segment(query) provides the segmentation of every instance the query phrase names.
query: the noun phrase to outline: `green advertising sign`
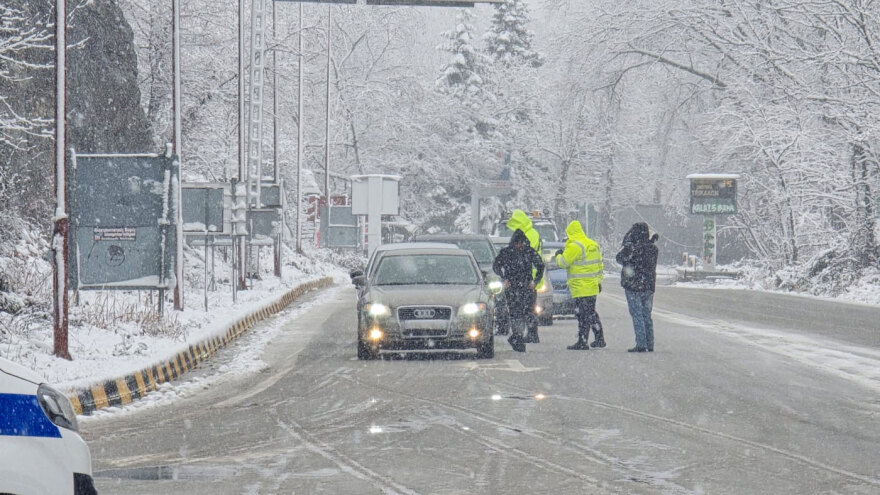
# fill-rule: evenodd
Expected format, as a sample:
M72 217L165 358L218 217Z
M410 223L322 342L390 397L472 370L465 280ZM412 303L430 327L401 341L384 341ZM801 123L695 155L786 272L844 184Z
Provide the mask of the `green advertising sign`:
M687 177L691 180L690 209L691 214L714 215L737 214L736 196L736 180L738 176L730 174L694 174Z

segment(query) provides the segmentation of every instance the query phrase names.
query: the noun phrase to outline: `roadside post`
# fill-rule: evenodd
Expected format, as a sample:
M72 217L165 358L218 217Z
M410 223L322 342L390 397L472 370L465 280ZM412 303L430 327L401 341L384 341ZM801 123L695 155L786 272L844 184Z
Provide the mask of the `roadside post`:
M717 215L731 215L737 213L736 192L738 174L690 174L686 178L690 180L690 210L691 214L703 216L703 244L702 255L704 268L709 271L715 271L717 256Z
M233 247L232 272L233 302L237 302L237 290L247 288L241 284L242 274L245 267L243 261L246 257L244 250L245 239L247 235L246 220L247 222L247 197L246 184L233 178L231 187L232 195L232 243Z

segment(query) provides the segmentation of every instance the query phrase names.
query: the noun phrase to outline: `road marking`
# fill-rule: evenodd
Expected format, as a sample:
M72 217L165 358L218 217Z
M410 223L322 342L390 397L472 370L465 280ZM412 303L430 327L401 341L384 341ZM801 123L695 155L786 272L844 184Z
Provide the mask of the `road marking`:
M459 365L471 370L504 371L519 373L538 371L546 368L538 367L525 367L519 360L513 359L507 359L502 362L493 362L489 363L477 362L469 362L459 363Z

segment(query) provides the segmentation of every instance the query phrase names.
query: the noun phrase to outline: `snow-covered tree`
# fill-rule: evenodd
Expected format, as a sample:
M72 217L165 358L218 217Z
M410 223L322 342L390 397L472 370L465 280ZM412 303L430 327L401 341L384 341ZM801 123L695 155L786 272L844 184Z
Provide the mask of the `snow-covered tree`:
M448 41L438 46L438 50L450 53L450 61L441 69L442 75L437 81L437 85L441 92L453 95L463 103L474 108L479 108L483 102L493 99L488 87L490 83L488 79L489 73L488 59L474 46L474 33L475 29L472 23L473 15L469 9L460 9L456 17L456 25L454 29L441 33Z
M567 10L560 16L567 24L554 48L563 55L583 62L570 68L597 92L611 90L620 103L614 140L621 145L611 148L617 175L643 183L656 182L661 197L674 199L682 209L688 200L680 178L689 172L739 172L742 176L739 189L740 213L732 218L755 255L773 268L802 266L805 277L828 287L841 287L878 259L873 201L880 182L876 153L880 131L873 115L880 104L874 82L878 76L878 52L871 35L877 28L876 6L866 1L816 3L782 0L729 4L706 0L641 1L599 5L559 0L554 5ZM663 161L650 158L666 155Z
M46 55L52 52L53 34L48 28L50 14L44 10L30 8L23 2L1 2L0 7L0 58L3 62L0 66L0 146L18 150L28 147L28 136L41 136L44 129L52 123L38 116L28 115L25 110L24 99L15 98L16 88L24 85L28 79L32 78L32 72L41 71L48 75L54 66L36 56L40 52Z
M484 36L486 44L486 51L492 60L505 66L520 65L529 65L536 67L543 65L544 57L532 48L532 42L534 35L527 27L530 20L527 4L525 0L505 0L501 3L494 5L495 11L490 28Z

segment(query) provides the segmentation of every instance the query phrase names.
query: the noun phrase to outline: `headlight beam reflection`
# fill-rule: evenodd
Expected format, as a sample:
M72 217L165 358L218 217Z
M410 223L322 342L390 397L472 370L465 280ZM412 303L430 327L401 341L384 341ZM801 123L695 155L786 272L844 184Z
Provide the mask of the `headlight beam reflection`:
M491 400L496 401L500 401L504 399L525 400L534 400L539 401L544 400L547 398L545 394L539 392L533 396L517 395L513 395L503 396L500 394L494 394L491 396Z

